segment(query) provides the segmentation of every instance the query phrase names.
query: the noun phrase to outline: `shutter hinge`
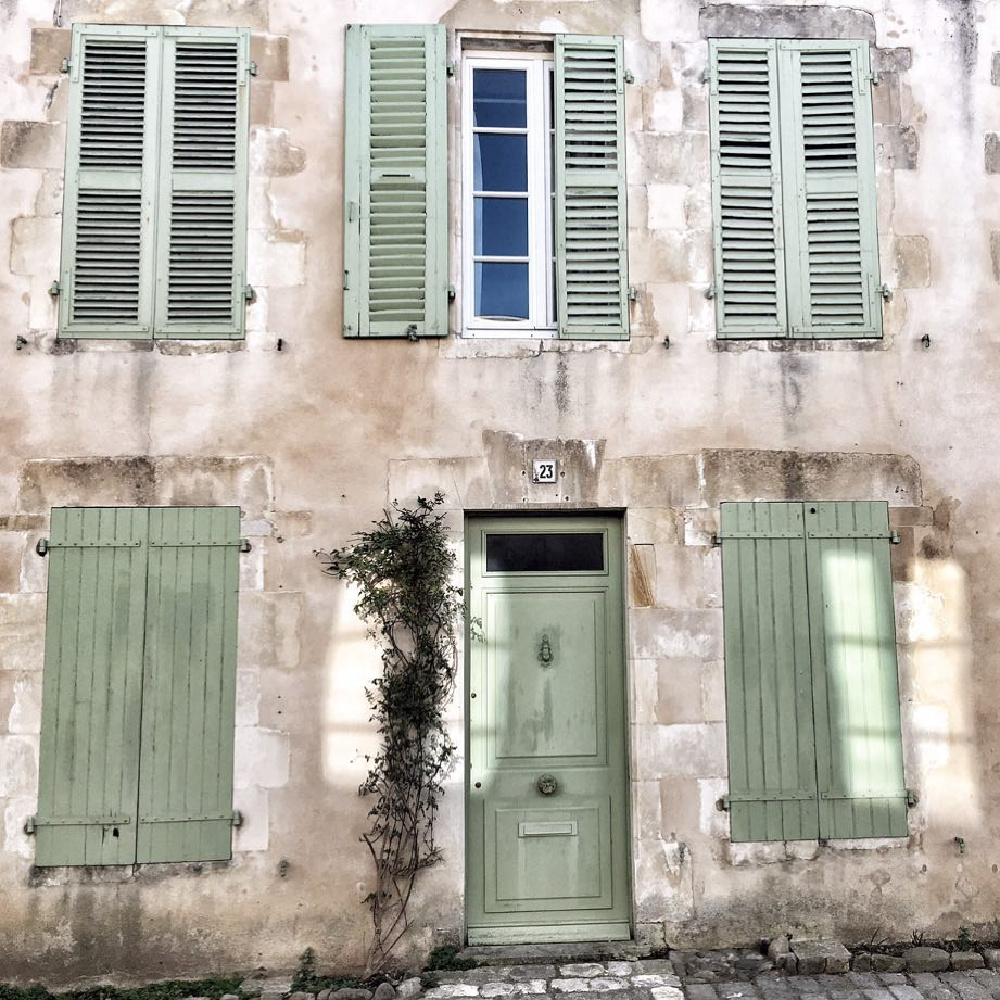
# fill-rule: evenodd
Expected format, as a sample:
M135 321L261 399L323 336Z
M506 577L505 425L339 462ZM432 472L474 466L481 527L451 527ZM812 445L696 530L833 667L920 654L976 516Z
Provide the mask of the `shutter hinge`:
M232 815L232 826L238 828L243 825L244 819L242 812L239 810L233 810Z
M719 798L716 802L716 807L718 811L727 812L731 810L731 802L730 797L727 795Z
M628 297L629 301L634 303L638 301L639 294L637 288L634 286L630 286L628 290Z
M890 531L888 538L890 544L897 545L901 543L900 535L898 531Z
M50 286L49 291L50 296L56 297L60 295L61 291L61 286L59 280L54 280Z
M418 340L417 327L417 323L412 323L407 325L405 333L406 339L412 342L416 342Z
M25 821L23 828L24 833L30 836L35 834L37 829L36 822L36 817L32 815L28 817Z
M256 294L252 285L246 284L243 289L243 297L246 302L251 303L256 302Z
M870 81L873 86L879 86L881 81L880 73L876 72L872 72L865 75L865 78Z
M456 77L457 70L455 61L447 61L446 64L446 75L448 78L452 78Z
M698 78L698 82L701 84L708 84L710 80L710 71L708 67L706 67L699 73Z
M246 538L241 538L239 541L239 552L244 554L252 551L252 546L250 541Z
M447 297L449 302L454 302L456 298L456 290L454 284L449 284L447 287Z
M877 290L885 301L891 301L893 293L889 286L884 283L877 287Z
M634 84L635 80L634 75L631 70L626 69L623 73L623 79L626 84Z
M913 808L916 804L918 800L914 791L909 788L905 789L906 803L908 808Z
M49 550L49 543L48 539L43 537L38 540L35 547L36 553L41 557L45 557Z
M712 282L706 289L704 294L706 299L712 300L717 296L718 292L718 288L716 284Z
M350 273L348 269L345 269L343 279L343 290L350 290L350 284L349 277Z
M712 533L710 540L710 545L713 547L719 547L721 544L722 538L721 534L717 533Z
M61 72L68 74L72 69L73 63L68 59L63 59L61 65Z
M258 75L258 67L255 61L250 61L247 67L247 71L248 75L254 77Z

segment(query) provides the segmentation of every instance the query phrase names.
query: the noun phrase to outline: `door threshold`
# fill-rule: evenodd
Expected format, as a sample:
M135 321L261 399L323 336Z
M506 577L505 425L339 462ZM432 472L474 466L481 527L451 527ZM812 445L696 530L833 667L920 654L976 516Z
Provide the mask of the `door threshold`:
M632 939L627 928L623 939L596 939L602 928L585 926L575 928L560 927L563 940L546 942L538 937L532 943L485 943L480 939L484 931L495 939L497 934L513 929L500 928L476 929L470 928L470 944L461 952L459 957L472 959L481 965L568 963L572 962L617 960L624 961L636 960L647 952ZM573 930L587 933L586 939L575 941L564 940Z

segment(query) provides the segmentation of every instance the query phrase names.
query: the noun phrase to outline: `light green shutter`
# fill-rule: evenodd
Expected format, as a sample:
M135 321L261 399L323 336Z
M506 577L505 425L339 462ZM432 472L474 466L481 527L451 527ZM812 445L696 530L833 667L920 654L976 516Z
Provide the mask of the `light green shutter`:
M243 331L248 185L249 33L246 29L164 28L155 315L156 335L193 338L240 338Z
M146 556L145 539L148 511L123 508L57 509L52 511L42 711L36 865L131 864L136 858L136 825Z
M344 337L405 337L444 336L448 333L446 59L444 26L352 25L347 28L345 62L344 236Z
M158 95L160 47L157 27L75 25L70 73L70 101L66 154L59 330L62 337L149 338L152 332L152 290L156 183Z
M808 558L810 619L821 836L829 838L862 837L907 836L906 795L903 779L893 597L888 548L888 508L883 502L831 502L805 504Z
M808 601L806 586L806 551L802 507L795 503L724 503L721 511L726 694L730 776L731 838L734 842L791 839L813 839L819 834L813 732Z
M727 40L710 42L710 93L713 224L718 335L725 338L782 337L787 333L785 256L782 219L782 176L776 47L774 40Z
M784 41L777 42L782 110L782 147L786 180L785 199L790 324L792 337L881 337L881 299L878 263L873 133L868 42Z
M137 861L144 862L229 859L231 852L232 795L239 567L239 508L155 508L150 511L149 576L143 694Z
M555 222L557 315L559 337L578 339L627 339L629 334L623 48L622 37L555 36Z

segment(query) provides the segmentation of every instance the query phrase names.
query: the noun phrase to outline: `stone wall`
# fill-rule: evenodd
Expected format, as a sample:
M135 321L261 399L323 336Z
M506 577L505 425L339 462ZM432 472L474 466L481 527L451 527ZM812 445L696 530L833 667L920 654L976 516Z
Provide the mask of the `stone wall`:
M1000 635L996 416L1000 399L997 144L1000 13L992 3L951 0L753 5L676 0L424 0L309 4L288 0L55 0L0 4L0 180L0 499L0 886L0 975L168 974L290 966L308 944L332 967L357 967L368 931L364 804L355 796L373 740L363 688L379 665L346 587L319 574L313 550L344 544L391 500L443 489L458 549L465 511L570 509L622 511L628 536L632 842L636 935L650 944L740 944L777 932L836 934L849 941L947 932L993 919L1000 901L996 725L1000 704L993 666ZM460 31L621 33L635 83L627 89L630 278L637 290L629 343L475 340L357 342L341 338L343 26L357 21L445 22L454 59ZM246 817L229 864L37 871L22 824L35 808L46 563L33 553L53 505L239 503L254 551L242 562L236 805ZM887 499L902 544L893 548L906 778L917 794L908 841L732 845L717 800L727 791L719 549L710 544L723 499ZM243 342L57 342L51 283L58 275L67 83L61 71L73 22L247 25L253 33L249 280L256 290ZM712 34L862 37L873 43L881 277L890 287L881 342L718 342L708 289L712 274L706 37ZM412 954L463 935L463 760L449 783L437 830L445 861L427 875L413 902ZM451 276L460 287L458 85L450 82ZM557 490L527 483L531 459L545 454L565 471ZM464 684L449 713L463 754Z

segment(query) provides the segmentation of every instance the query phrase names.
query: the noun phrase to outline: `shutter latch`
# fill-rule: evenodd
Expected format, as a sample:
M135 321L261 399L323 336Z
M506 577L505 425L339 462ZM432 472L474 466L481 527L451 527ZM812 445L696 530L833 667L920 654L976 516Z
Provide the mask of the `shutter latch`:
M718 293L718 289L716 284L712 283L706 288L705 293L705 298L711 300L715 298Z
M248 75L253 76L258 76L258 68L256 62L250 61L248 64L247 69Z
M71 71L72 67L72 62L68 59L63 59L61 65L61 72L67 74Z
M890 531L888 538L890 544L897 545L901 543L901 539L898 531Z
M917 802L917 797L915 793L912 789L905 789L906 803L908 808L913 808Z
M457 72L456 65L455 61L447 61L446 64L446 76L449 78L454 78Z
M54 280L50 286L49 291L50 296L56 297L60 295L61 291L61 286L59 280Z
M46 556L49 550L49 543L48 539L43 537L38 540L35 549L37 554L42 557Z
M418 339L417 326L416 322L411 324L407 325L405 333L406 339L415 343Z
M628 290L628 297L629 301L633 303L638 301L638 290L634 286L630 286Z
M623 73L623 79L626 84L634 84L635 80L634 75L631 70L626 69Z
M36 817L32 815L26 818L23 828L24 833L29 836L33 835L37 832Z
M232 815L232 826L238 828L242 826L244 819L241 810L233 810Z
M455 287L452 283L447 286L447 297L449 302L454 302L456 299L456 295L457 295Z
M880 73L876 72L872 72L867 74L866 75L866 79L871 82L872 86L879 86L881 81Z
M256 299L256 294L252 285L246 284L243 289L243 297L246 302L253 303Z
M881 295L885 301L891 301L893 294L891 288L886 284L879 285L877 290Z
M719 798L716 802L716 807L719 812L728 812L731 808L731 802L730 797L727 795Z
M246 538L241 538L239 541L239 551L244 554L248 553L252 550L252 546L250 541Z

